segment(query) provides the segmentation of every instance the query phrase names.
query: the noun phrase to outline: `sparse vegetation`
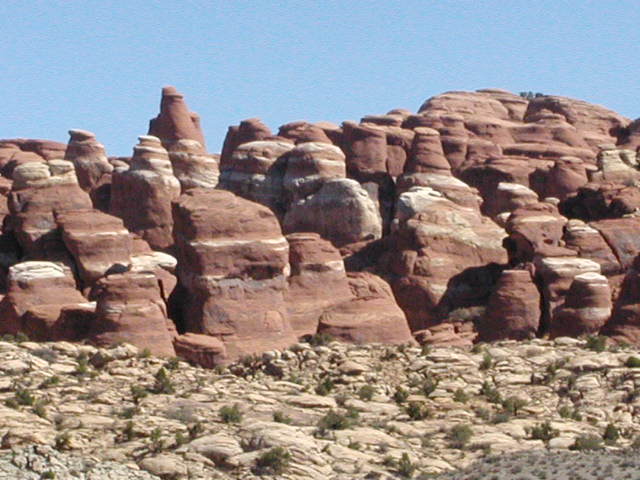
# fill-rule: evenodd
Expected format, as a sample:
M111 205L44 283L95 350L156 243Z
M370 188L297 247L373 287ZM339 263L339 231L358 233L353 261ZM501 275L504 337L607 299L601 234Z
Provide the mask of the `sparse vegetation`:
M473 435L473 431L470 425L463 424L459 424L452 427L447 436L449 443L452 448L462 449L468 444L470 440Z
M280 475L284 473L288 468L291 455L287 450L282 447L274 447L259 456L256 461L256 473L261 475L263 474Z
M239 404L235 404L233 405L226 405L221 407L219 411L219 415L222 422L229 424L240 423L242 419L242 415Z

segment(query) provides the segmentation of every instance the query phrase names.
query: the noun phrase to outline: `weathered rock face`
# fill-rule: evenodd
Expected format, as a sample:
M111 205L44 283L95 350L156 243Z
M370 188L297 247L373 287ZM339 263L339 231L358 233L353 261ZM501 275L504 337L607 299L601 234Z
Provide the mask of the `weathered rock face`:
M90 287L112 267L119 264L123 267L129 264L132 248L130 234L123 224L122 219L94 210L64 212L58 215L56 221L62 232L62 238L66 247L73 257L83 287Z
M65 307L75 307L88 301L77 291L73 276L69 268L57 263L38 261L29 261L16 264L9 269L8 284L8 293L0 302L0 333L7 334L25 333L33 340L78 340L86 330L86 326L76 325L72 336L65 336L65 322L61 320L61 310Z
M417 187L399 196L393 227L391 250L384 260L381 269L393 276L392 286L399 304L406 314L412 330L420 330L435 324L439 318L438 308L445 294L461 298L475 295L464 287L464 271L494 263L506 263L506 252L502 247L502 240L505 235L504 231L492 222L477 214L475 210L457 205L430 188ZM456 283L455 276L460 276L461 284Z
M16 166L24 163L35 162L44 162L50 160L63 158L66 148L66 144L48 140L24 139L10 139L6 140L0 140L0 173L7 178L12 178L12 173Z
M203 146L195 140L187 139L180 139L170 144L168 152L174 174L180 183L182 191L191 188L215 188L218 183L219 175L218 156L205 153Z
M288 320L284 296L289 268L289 248L275 216L268 208L236 196L229 191L193 189L183 194L174 206L174 231L178 265L177 272L180 282L187 292L182 311L183 326L186 331L214 336L224 341L229 358L276 348L284 348L294 342L296 338Z
M552 203L542 202L527 205L514 211L509 217L506 224L506 230L509 235L505 245L509 253L510 264L515 265L532 261L535 255L557 255L563 251L562 246L563 228L567 222L566 218L560 215L556 207Z
M594 272L576 275L567 293L563 306L557 310L552 319L550 329L550 337L566 336L577 337L583 335L597 334L600 329L611 316L611 292L607 278Z
M289 319L297 337L317 333L319 320L325 310L335 304L350 300L352 296L343 261L338 250L316 233L295 233L286 236L289 246L289 257L291 273L288 279L288 289L286 296Z
M318 331L327 333L338 339L351 343L378 343L401 344L412 343L413 339L404 314L395 301L389 285L377 276L364 272L349 274L349 285L354 298L348 301L340 303L326 310L320 318Z
M174 347L177 356L197 365L207 368L213 368L219 365L223 364L227 361L226 350L223 342L219 339L211 336L191 333L187 333L174 339Z
M634 259L633 264L626 274L621 291L614 305L612 313L610 318L601 331L602 334L611 336L615 340L636 345L640 344L640 255Z
M268 207L281 218L286 210L286 203L283 190L283 181L287 165L285 154L293 148L293 144L282 141L266 141L262 140L245 143L237 147L229 159L222 167L220 177L220 187L233 192L242 197L262 204Z
M14 171L14 180L9 198L10 215L5 226L5 231L13 232L22 250L24 256L29 259L54 260L67 261L68 256L57 228L55 216L68 211L92 209L90 196L79 187L72 162L60 160L52 160L46 163L31 162L18 166Z
M162 89L162 96L159 115L150 121L148 135L154 136L160 139L167 150L171 144L179 140L192 140L197 141L204 149L205 145L205 141L200 124L200 120L197 114L190 112L184 100L184 96L171 86L167 86Z
M528 270L504 270L501 275L488 301L485 313L480 324L476 324L480 341L492 341L508 339L522 340L536 337L541 314L540 305L540 294Z
M315 194L327 180L345 178L346 174L345 156L338 147L324 143L307 142L299 144L285 155L286 159L286 170L283 181L283 187L293 202Z
M103 145L96 140L95 134L87 131L74 129L69 131L70 139L64 155L64 159L73 163L80 187L91 195L96 207L102 209L108 208L109 191L105 193L99 190L102 186L102 190L108 189L108 185L111 181L111 174L114 168L108 159Z
M303 121L299 121L295 122L291 122L281 126L277 136L293 140L296 144L301 143L313 142L320 143L333 143L321 125L314 124Z
M376 206L367 193L356 180L346 179L333 179L325 182L317 192L307 197L292 203L283 220L283 228L287 233L300 232L315 232L329 240L337 247L366 240L374 240L382 236L382 223L380 215Z
M597 220L605 218L618 218L636 211L640 206L640 190L635 187L609 182L602 183L589 183L579 189L576 195L567 199L559 205L564 215L585 220Z
M541 285L542 297L542 330L547 331L552 320L558 309L563 306L565 299L574 280L578 275L591 273L600 274L600 268L599 264L591 260L581 258L565 256L559 256L557 257L536 257L535 262L537 282Z
M175 351L172 343L175 329L167 316L166 307L161 297L157 279L154 274L127 272L126 273L109 275L98 281L91 294L97 301L95 317L87 337L98 345L110 345L120 342L130 343L142 349L148 348L151 353L161 356L175 356Z
M549 172L544 196L553 197L563 200L569 196L577 192L579 188L588 183L587 169L584 163L581 159L573 157L562 157L554 163L553 167Z
M126 227L146 240L152 248L160 250L168 248L173 242L172 235L172 225L171 202L175 201L180 195L180 183L174 175L167 151L162 146L158 138L150 136L140 136L139 144L134 147L134 153L129 170L113 174L111 202L111 213L116 216L122 218Z
M591 173L590 178L593 181L600 182L605 181L622 183L627 185L640 180L640 173L637 169L636 152L629 150L618 149L613 145L609 145L605 144L600 146L600 150L597 157L597 164L598 170Z
M227 165L230 160L233 153L237 147L245 143L269 139L272 135L270 129L259 120L261 119L253 118L242 121L238 126L233 126L229 127L227 134L225 138L220 158L220 171L227 170Z

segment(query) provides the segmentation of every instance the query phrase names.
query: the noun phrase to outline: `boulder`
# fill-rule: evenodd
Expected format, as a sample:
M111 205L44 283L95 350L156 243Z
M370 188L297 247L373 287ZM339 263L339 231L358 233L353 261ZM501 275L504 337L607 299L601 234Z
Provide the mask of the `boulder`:
M176 355L190 362L206 368L213 368L226 362L226 349L223 342L218 338L206 335L191 333L186 333L178 336L174 340L174 346Z
M230 160L233 153L237 147L245 143L264 140L272 136L270 129L257 118L251 118L240 122L239 126L230 126L226 135L223 146L220 158L220 171L227 170L227 165Z

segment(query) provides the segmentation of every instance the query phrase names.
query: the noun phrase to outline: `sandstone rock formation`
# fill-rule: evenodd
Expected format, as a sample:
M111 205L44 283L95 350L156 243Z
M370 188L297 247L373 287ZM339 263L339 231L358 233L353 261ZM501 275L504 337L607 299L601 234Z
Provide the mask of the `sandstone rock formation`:
M180 194L180 183L174 175L168 154L157 137L149 136L140 136L138 145L135 146L130 168L126 171L114 173L112 182L111 205L111 213L116 216L122 218L127 229L139 235L144 239L155 249L164 250L173 244L172 229L171 202L176 200Z
M178 262L177 275L187 294L183 301L182 319L184 330L216 337L223 341L230 358L271 349L289 346L296 338L287 317L285 300L286 278L289 272L289 248L275 216L268 208L241 198L222 190L191 189L181 196L174 206L174 234Z
M159 115L150 121L148 135L154 136L160 139L167 150L175 142L181 140L192 140L197 141L204 149L205 145L205 141L200 124L200 120L197 114L190 112L184 100L184 96L171 86L167 86L162 89L162 96Z

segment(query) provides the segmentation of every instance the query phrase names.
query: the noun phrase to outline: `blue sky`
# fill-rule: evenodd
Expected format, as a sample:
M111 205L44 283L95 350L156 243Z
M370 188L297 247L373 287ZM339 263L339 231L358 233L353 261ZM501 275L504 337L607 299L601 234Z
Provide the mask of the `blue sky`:
M444 91L498 87L517 92L527 90L571 96L607 106L631 118L640 117L640 9L637 1L416 1L279 1L51 0L1 0L0 5L0 88L2 101L0 138L24 137L53 139L66 142L69 127L93 130L111 155L129 155L138 135L146 132L149 119L157 114L161 86L174 85L185 94L190 108L200 114L210 151L219 151L228 125L253 116L261 117L275 132L280 124L295 120L338 122L401 107L415 111L426 98Z

